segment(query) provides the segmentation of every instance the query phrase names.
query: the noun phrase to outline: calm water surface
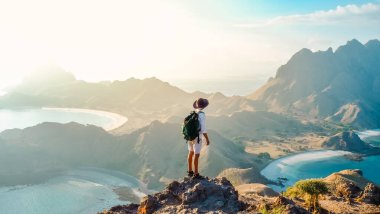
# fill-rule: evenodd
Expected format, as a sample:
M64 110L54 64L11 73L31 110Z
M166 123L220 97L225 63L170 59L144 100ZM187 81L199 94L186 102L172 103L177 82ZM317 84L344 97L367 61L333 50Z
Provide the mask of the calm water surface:
M272 186L271 187L278 191L284 191L287 187L292 185L298 180L310 178L320 178L328 176L332 173L347 169L360 169L363 171L363 175L368 179L380 185L380 155L374 156L364 157L363 161L352 161L342 156L348 152L342 151L336 151L326 150L324 151L307 152L282 158L274 161L261 171L261 174L268 178L268 179L275 180L280 177L284 177L288 179L284 187ZM358 133L362 139L376 146L380 146L379 130L375 130L368 132Z
M62 123L75 122L83 124L90 124L102 127L106 127L115 122L114 118L109 117L98 114L82 112L68 111L63 111L48 109L0 109L0 132L6 129L19 128L24 128L36 125L40 123L47 122L55 122Z

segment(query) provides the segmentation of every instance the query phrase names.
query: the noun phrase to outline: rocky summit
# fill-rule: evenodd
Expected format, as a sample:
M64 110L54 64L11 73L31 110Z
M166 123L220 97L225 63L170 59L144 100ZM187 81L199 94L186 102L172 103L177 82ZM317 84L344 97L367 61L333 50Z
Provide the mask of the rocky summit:
M107 213L117 214L128 213L236 213L244 209L244 204L238 200L238 194L230 182L225 178L211 178L213 179L207 178L201 179L184 178L181 182L174 181L167 186L164 190L153 195L149 195L142 199L140 205L133 204L122 206L117 206L110 209Z
M289 195L287 191L282 194L263 194L263 188L267 193L271 192L275 193L271 188L265 185L255 183L240 185L235 188L225 177L193 179L187 177L179 181L174 181L166 186L161 192L146 196L142 199L140 204L118 205L102 213L105 214L118 214L183 213L210 213L208 214L235 213L243 214L252 213L273 213L304 214L314 213L307 199L311 197L303 195L293 196ZM380 188L364 177L362 170L344 170L332 174L320 180L326 183L329 191L319 197L319 213L380 213Z
M167 186L164 190L153 195L149 195L143 198L140 205L134 204L116 206L107 211L104 211L103 214L132 214L137 213L141 214L158 213L226 213L261 213L257 210L266 209L271 209L278 206L283 206L282 213L308 213L307 211L290 200L281 196L273 197L269 197L261 196L253 192L239 194L230 182L224 177L210 178L206 177L203 179L198 179L184 178L181 182L174 181Z

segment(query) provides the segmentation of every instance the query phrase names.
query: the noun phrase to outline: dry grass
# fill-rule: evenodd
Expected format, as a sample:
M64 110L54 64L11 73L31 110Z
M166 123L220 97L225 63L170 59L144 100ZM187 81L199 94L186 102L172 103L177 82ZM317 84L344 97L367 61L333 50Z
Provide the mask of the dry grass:
M271 157L275 159L289 154L290 153L296 153L301 151L310 150L314 150L321 149L321 144L326 137L320 136L313 134L307 134L307 135L290 138L282 138L278 137L277 139L272 140L254 141L256 142L249 141L245 142L246 147L245 150L246 152L257 155L264 152L268 152Z

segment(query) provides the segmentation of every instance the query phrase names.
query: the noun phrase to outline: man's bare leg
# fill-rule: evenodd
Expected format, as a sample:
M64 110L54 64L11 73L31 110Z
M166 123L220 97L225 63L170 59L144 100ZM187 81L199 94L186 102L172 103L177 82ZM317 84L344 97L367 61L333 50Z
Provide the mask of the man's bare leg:
M189 172L192 171L192 161L194 153L194 151L189 151L188 156L188 170Z
M197 174L198 174L198 161L200 154L195 154L194 161L194 173Z

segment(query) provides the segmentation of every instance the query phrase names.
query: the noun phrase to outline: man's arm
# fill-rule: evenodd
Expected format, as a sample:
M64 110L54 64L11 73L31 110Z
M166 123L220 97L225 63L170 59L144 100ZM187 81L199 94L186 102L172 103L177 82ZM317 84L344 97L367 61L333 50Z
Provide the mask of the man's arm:
M206 145L209 145L210 143L207 133L203 133L204 138L205 136L206 141Z

